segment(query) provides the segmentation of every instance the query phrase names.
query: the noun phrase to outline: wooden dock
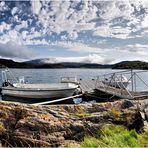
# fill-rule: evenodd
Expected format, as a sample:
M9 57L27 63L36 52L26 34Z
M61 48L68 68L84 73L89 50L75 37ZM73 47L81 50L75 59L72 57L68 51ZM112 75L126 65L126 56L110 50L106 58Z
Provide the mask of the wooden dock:
M126 89L117 88L109 86L105 86L107 87L96 87L95 90L96 92L101 93L99 92L106 94L116 97L118 97L124 99L139 99L137 100L142 99L148 99L148 92L139 92L129 91Z
M83 94L86 93L93 93L95 88L96 82L95 80L79 80L80 85L79 85L81 90Z
M138 72L136 72L130 71L127 73L127 71L125 71L126 73L122 72L113 73L110 75L108 74L96 77L95 78L95 79L86 80L82 79L78 80L77 79L73 81L74 83L79 84L79 90L75 92L75 96L71 96L66 98L59 98L58 100L45 102L41 103L42 104L48 104L62 101L67 100L78 97L86 98L90 99L88 101L92 99L90 98L100 101L98 100L105 99L110 100L114 98L117 99L115 98L130 99L141 100L148 99L148 91L146 92L140 92L134 91L132 90L137 90L136 87L138 84L137 82L141 81L144 85L148 87L147 81L145 81L136 73L140 73ZM130 83L132 88L131 90L133 91L129 91L122 83L122 85L118 85L113 87L113 84L111 87L110 83L106 84L104 80L106 80L106 76L107 76L107 80L110 80L110 82L122 82L119 76L119 79L117 75L122 76L123 73L125 74L123 75L127 74L131 73L129 74L131 75L127 77L129 82L129 85ZM64 78L67 82L71 82L71 78L73 77ZM118 78L117 81L115 81L116 79L114 78ZM136 82L137 79L139 79L140 80ZM0 89L0 94L1 92L1 87ZM121 88L116 88L119 87Z
M117 87L112 87L108 85L103 84L104 86L101 85L102 82L96 82L96 80L81 80L79 81L80 85L79 84L81 91L81 93L84 95L89 96L93 96L93 98L96 97L101 98L103 96L107 96L116 97L124 99L132 99L139 100L148 99L148 92L138 92L130 91L126 89L116 88Z

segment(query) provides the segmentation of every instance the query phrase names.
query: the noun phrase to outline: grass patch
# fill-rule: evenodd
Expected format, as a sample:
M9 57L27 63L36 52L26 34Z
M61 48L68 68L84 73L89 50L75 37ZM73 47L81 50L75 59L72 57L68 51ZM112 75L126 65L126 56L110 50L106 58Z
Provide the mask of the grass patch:
M114 116L115 118L119 118L121 116L121 112L114 108L112 108L110 112L110 115Z
M82 112L76 112L75 115L79 117L86 117L92 115L90 113Z
M148 131L145 132L140 135L139 136L139 141L141 146L144 147L148 147Z
M101 128L100 133L97 134L100 135L98 138L90 137L89 136L84 138L84 140L81 144L81 147L124 147L128 148L133 147L147 147L148 145L148 132L146 132L140 135L135 132L137 131L132 130L130 131L124 127L122 126L108 125L106 125Z

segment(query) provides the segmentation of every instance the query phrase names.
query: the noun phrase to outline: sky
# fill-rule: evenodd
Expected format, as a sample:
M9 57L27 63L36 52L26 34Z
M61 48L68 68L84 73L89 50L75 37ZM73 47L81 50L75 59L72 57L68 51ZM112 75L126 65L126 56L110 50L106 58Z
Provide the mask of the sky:
M50 61L57 62L82 62L91 63L108 64L128 60L135 60L148 61L148 0L82 0L44 0L10 1L0 1L0 58L12 59L18 61L24 61L41 58L50 58Z

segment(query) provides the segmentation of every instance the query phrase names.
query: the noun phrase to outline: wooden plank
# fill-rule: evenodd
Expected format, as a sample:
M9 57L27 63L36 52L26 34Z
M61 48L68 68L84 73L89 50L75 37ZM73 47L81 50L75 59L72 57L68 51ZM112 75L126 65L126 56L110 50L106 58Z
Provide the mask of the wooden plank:
M102 87L97 87L96 89L105 93L116 96L122 98L135 99L139 99L142 98L140 99L147 97L148 97L148 93L138 92L134 92L130 91L128 92L132 95L130 96L126 90L113 87L108 86L104 88ZM108 89L105 89L106 88Z
M96 88L94 89L99 91L99 92L103 92L105 96L106 95L109 95L116 96L120 98L133 99L133 97L132 97L126 92L122 90L122 92L121 94L121 90L119 90L114 88L110 89L112 88L109 89L109 87L107 90L102 87L103 88ZM100 93L100 95L101 97L102 93ZM99 94L98 92L97 96L99 95Z
M92 80L81 80L80 82L79 80L81 91L82 89L82 93L90 94L94 92L94 88L95 89L104 93L105 94L107 94L115 96L122 98L132 99L136 98L135 99L137 98L138 99L146 97L148 97L148 93L136 92L128 91L124 89L112 87L108 85L106 85L103 87L100 82L97 86L97 88L95 88L96 84L96 81Z
M94 88L95 90L95 85L96 81L92 80L86 80L88 81L84 80L86 81L82 80L84 81L79 81L80 85L80 87L82 90L82 92L93 92Z

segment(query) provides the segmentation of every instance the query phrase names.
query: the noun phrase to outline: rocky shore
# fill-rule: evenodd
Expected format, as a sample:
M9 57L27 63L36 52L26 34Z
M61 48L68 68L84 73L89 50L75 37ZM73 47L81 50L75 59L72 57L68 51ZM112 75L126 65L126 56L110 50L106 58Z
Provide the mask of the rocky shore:
M131 101L126 100L120 101L102 103L89 104L69 105L60 105L42 106L38 106L28 105L16 103L10 103L1 101L0 104L0 146L13 146L34 147L43 146L47 147L52 146L63 146L70 142L74 142L78 143L82 141L86 135L95 136L100 127L105 124L112 124L123 125L130 129L134 129L138 132L142 132L146 127L148 120L148 109L146 104L142 103L135 103Z

